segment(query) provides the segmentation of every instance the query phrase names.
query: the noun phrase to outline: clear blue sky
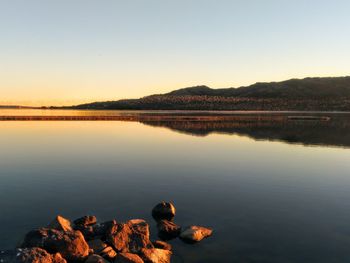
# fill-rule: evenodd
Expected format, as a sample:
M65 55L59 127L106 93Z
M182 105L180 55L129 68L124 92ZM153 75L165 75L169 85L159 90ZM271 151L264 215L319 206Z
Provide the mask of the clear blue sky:
M350 1L340 0L329 1L301 0L169 0L0 0L0 104L13 104L58 105L90 101L142 96L194 85L204 84L214 88L247 85L259 81L273 81L310 76L336 76L349 75L350 65Z

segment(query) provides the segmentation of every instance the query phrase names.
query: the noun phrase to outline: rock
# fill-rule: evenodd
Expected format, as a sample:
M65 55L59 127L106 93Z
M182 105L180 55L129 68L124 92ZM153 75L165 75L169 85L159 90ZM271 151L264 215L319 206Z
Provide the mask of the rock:
M137 254L127 253L119 253L114 263L144 263L144 262Z
M104 250L108 245L101 240L99 239L94 239L89 241L88 240L88 244L91 250L92 248L94 252L96 254L98 254Z
M48 225L48 228L50 228L65 231L72 231L72 229L71 224L69 220L59 215L57 216L56 216L54 220Z
M168 243L163 241L158 240L153 242L152 242L155 248L163 249L166 250L170 250L170 251L172 250L172 246Z
M92 254L92 256L91 254L85 262L86 263L107 263L109 262L102 257L98 255L94 254Z
M107 259L112 260L117 256L117 254L111 246L108 246L102 250L99 254L103 257Z
M50 253L60 253L65 259L70 260L84 260L88 256L89 252L89 247L80 231L66 231L66 232L53 229L42 228L37 230L30 231L25 237L22 247L39 247L44 249Z
M174 218L176 210L173 204L171 203L165 202L163 201L155 206L152 211L152 215L154 219L158 221L159 220L165 219L166 220L171 220Z
M109 231L108 230L106 241L110 244L119 252L126 252L137 253L143 248L154 248L149 238L150 235L149 230L149 226L144 220L138 219L134 219L122 224L113 225Z
M168 240L178 237L181 231L181 227L177 225L173 222L166 220L161 220L157 222L158 235L161 239Z
M94 238L95 237L95 233L93 227L91 226L75 225L74 228L74 230L79 230L83 235L86 240L90 240Z
M140 255L142 259L143 259L145 263L170 263L172 252L168 250L158 249L159 248L154 248L152 249L142 249Z
M36 247L34 248L23 248L25 249L17 248L16 250L8 251L5 252L0 254L0 262L7 263L67 263L67 261L58 253L53 254L49 254L48 252L41 248Z
M93 225L97 223L97 220L95 216L86 216L79 218L75 220L74 219L74 224L77 225L85 226L89 226Z
M88 242L89 247L93 250L93 253L97 254L107 259L114 259L117 255L117 254L111 246L109 246L101 240L99 239L95 239Z
M182 232L181 231L180 238L183 239L184 241L193 242L198 242L207 237L211 236L213 231L212 229L199 226L191 226L187 228Z
M111 220L113 221L102 222L104 223L98 224L93 225L93 229L94 237L99 237L103 239L106 239L107 234L110 230L112 227L117 225L117 221L115 220Z
M62 257L60 253L56 253L52 255L53 260L51 261L54 263L67 263L67 261Z

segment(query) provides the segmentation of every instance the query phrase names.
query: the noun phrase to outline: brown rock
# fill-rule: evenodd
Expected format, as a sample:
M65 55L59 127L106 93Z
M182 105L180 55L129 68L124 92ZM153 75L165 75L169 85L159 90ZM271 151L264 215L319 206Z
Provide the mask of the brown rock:
M58 230L67 231L72 231L72 229L71 224L69 220L59 215L57 216L56 216L54 220L48 225L48 228L50 228Z
M137 254L127 253L119 253L114 263L144 263L144 262Z
M114 259L117 255L117 254L111 246L109 246L105 248L99 253L101 256L110 260Z
M85 262L86 263L107 263L109 262L102 257L98 255L94 254L92 254L92 256L91 254Z
M154 248L152 249L142 249L140 255L142 259L143 259L145 263L170 263L172 252L168 250L158 249L159 248Z
M125 224L118 224L114 226L111 227L109 235L108 233L106 241L112 245L118 252L128 252L129 250L128 245L131 232L130 228Z
M97 220L95 216L86 216L79 218L74 221L75 226L76 225L89 226L93 225L97 223Z
M158 240L153 242L152 242L155 248L163 249L166 250L170 250L170 251L172 250L172 246L168 243L163 241Z
M180 238L183 239L184 241L193 242L198 242L207 237L211 236L213 231L212 229L199 226L191 226L187 228L182 232L181 231Z
M152 215L157 221L160 220L164 219L167 220L171 220L174 218L176 211L176 210L173 204L168 202L164 202L164 201L155 206L152 211Z
M65 259L70 260L84 260L88 256L89 252L89 247L80 231L66 231L66 232L53 229L42 228L37 230L30 231L25 237L22 247L39 247L44 249L50 253L60 253Z
M56 253L52 255L52 260L53 258L52 262L55 263L66 263L67 261L62 257L60 253Z
M93 233L94 237L99 237L103 239L106 239L107 234L109 234L109 232L112 228L112 227L117 225L117 221L115 220L110 221L104 222L100 224L96 224L92 226L93 228Z
M176 224L173 222L166 220L161 220L157 222L158 235L161 239L168 240L174 238L175 238L179 235L181 231L181 227Z
M54 254L49 254L48 252L41 248L36 247L34 248L25 248L23 249L19 248L15 250L9 251L4 252L0 254L0 261L5 263L9 262L14 263L67 263L65 259L58 253Z
M144 220L138 219L128 221L124 224L119 224L112 226L107 235L107 241L119 252L126 252L137 253L143 248L154 248L149 238L149 226Z
M79 230L83 235L86 240L90 240L94 238L95 236L94 230L92 226L75 225L74 228L74 230Z

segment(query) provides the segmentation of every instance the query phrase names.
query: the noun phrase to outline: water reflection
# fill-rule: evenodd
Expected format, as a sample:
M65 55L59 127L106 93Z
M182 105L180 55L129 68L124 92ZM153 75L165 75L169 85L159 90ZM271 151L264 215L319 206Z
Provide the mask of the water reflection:
M195 224L213 227L214 235L201 243L191 246L176 240L170 241L175 251L172 263L202 263L206 262L269 263L291 262L306 263L344 263L350 258L350 206L349 149L318 147L306 147L266 141L268 139L287 139L280 134L304 135L288 141L304 141L311 143L348 144L345 139L348 135L348 123L345 119L337 121L333 115L329 122L295 122L291 123L275 122L190 122L186 121L152 122L152 126L134 122L108 121L86 121L72 122L66 121L0 122L0 237L0 250L16 246L27 231L35 227L44 226L58 213L72 219L87 214L94 214L101 222L115 218L120 222L133 218L144 218L151 224L151 233L155 233L156 225L150 214L151 208L161 200L173 201L177 208L176 222L180 225ZM164 126L199 137L189 136L156 126ZM264 140L258 142L232 133L245 135ZM219 134L204 136L213 132L227 133L231 136Z
M232 134L247 136L256 140L282 141L288 143L308 145L350 147L350 121L349 117L342 115L333 115L330 120L326 121L318 120L290 120L286 119L282 121L195 121L142 121L142 123L152 126L159 127L165 127L177 132L197 136L207 136L213 133Z

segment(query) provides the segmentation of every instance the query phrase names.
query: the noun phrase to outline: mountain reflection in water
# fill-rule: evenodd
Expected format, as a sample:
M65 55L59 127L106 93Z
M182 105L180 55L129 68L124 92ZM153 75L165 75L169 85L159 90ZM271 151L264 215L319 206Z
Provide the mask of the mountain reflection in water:
M156 127L165 127L177 132L195 136L207 136L213 133L232 134L247 136L256 140L282 141L287 143L308 145L329 146L334 146L347 148L350 147L350 119L346 116L333 116L328 120L290 120L286 119L282 121L187 121L183 120L177 121L141 121L142 123Z

